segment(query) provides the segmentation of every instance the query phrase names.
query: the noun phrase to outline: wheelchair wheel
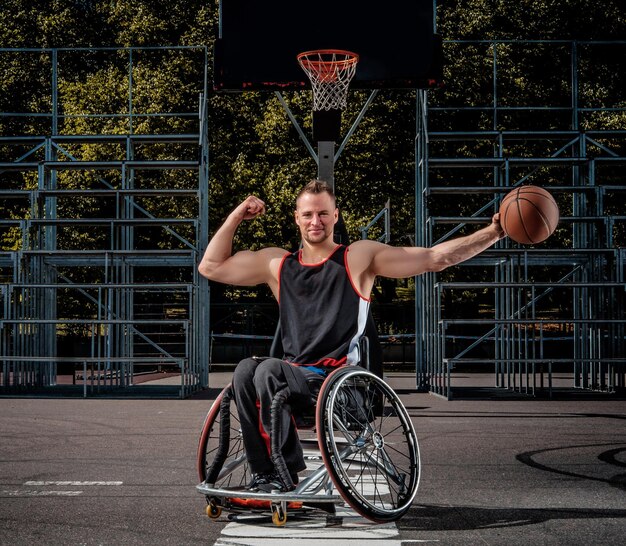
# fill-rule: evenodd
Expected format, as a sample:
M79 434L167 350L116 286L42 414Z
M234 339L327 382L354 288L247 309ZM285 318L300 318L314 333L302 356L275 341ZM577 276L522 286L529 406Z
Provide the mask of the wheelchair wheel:
M212 405L204 422L200 436L197 454L197 471L201 482L207 481L213 484L218 488L237 487L244 487L250 480L250 475L244 449L240 423L235 403L231 399L231 391L229 385L218 396Z
M328 472L336 488L347 503L361 515L373 521L384 522L397 520L408 511L417 492L421 468L418 442L409 415L397 395L382 379L361 367L347 367L334 371L326 380L319 394L316 415L318 442Z

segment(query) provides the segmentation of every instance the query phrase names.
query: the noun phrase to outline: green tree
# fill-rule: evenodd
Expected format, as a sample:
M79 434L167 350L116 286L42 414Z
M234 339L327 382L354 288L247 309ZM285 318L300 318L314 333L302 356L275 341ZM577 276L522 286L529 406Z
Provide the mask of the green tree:
M87 52L82 50L59 52L59 107L62 115L107 114L111 117L65 117L59 129L66 134L124 134L130 131L129 97L132 93L132 132L154 134L197 131L197 119L172 114L198 111L198 82L205 68L211 81L213 47L217 26L217 0L203 1L94 0L52 1L7 0L1 7L0 46L14 48L120 47L114 51ZM298 234L290 221L295 193L302 183L316 175L316 167L273 92L218 93L209 89L210 181L211 229L215 230L230 209L250 192L264 196L270 205L266 218L241 228L235 244L254 247L264 244L298 245ZM492 63L494 52L489 44L455 44L451 40L530 39L599 40L624 38L626 23L620 2L526 0L517 3L500 0L441 0L437 8L438 31L446 41L445 85L429 93L431 105L489 105L493 98ZM413 232L414 196L415 93L411 91L383 91L376 97L363 121L350 140L336 166L336 191L352 238L391 199L393 242ZM506 100L563 103L571 95L567 45L551 49L538 45L501 44L497 50L501 82L500 93ZM40 51L0 52L0 112L51 113L52 54ZM582 49L580 60L593 76L581 83L581 100L595 106L623 105L623 71L608 63L606 51ZM50 119L44 117L12 118L0 117L0 135L50 134ZM431 115L432 129L492 129L490 114L479 112L442 118ZM307 134L311 129L311 92L290 90L283 95ZM124 147L84 145L68 147L67 153L83 159L123 158ZM582 122L588 126L623 127L622 113L588 115ZM366 99L366 92L353 91L343 118L344 134ZM171 173L144 180L156 187L186 187L191 181ZM60 180L64 187L95 187L103 182L98 177L72 175ZM190 214L173 203L156 200L144 204L160 215ZM155 159L170 159L182 153L175 147L153 147L136 152ZM158 46L207 46L207 55L180 50L163 51L144 49ZM470 157L490 152L460 143L453 153ZM4 173L1 180L16 187L33 187L33 175L20 181ZM499 120L501 127L521 127L530 121L519 116ZM543 119L546 128L560 126L562 119ZM1 153L12 161L17 152L4 147ZM5 249L18 244L15 233L7 239ZM467 198L460 206L475 208L478 201ZM76 215L85 213L77 204ZM12 215L25 213L14 208Z

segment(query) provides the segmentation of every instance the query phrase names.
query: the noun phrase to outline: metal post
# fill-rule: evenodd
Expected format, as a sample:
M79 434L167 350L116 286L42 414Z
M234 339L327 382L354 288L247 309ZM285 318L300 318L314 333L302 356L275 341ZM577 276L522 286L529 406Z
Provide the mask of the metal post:
M196 326L193 330L194 343L195 351L191 353L191 358L194 364L195 376L202 387L209 387L209 372L211 348L210 329L210 286L208 280L198 274L197 267L193 267L196 290L192 296L196 310L195 314ZM207 103L207 96L204 92L200 98L200 113L200 161L198 183L198 212L197 245L196 264L200 260L208 244L209 226L209 153Z
M133 92L132 88L133 84L133 48L129 48L129 56L128 89L128 98L129 120L129 126L128 130L131 135L133 134Z
M318 144L318 179L324 181L330 185L335 192L334 179L334 158L335 142L331 141L320 141Z
M51 133L53 136L58 134L58 58L58 49L51 49L52 71L52 80L51 84L52 100L52 118Z
M415 157L415 242L416 246L428 246L430 242L427 233L428 227L426 221L428 214L427 203L425 198L428 185L428 159L427 96L426 91L418 90L416 94L416 124ZM431 386L428 367L437 364L429 361L428 340L431 323L427 318L428 308L427 295L430 291L430 283L431 273L415 277L415 340L416 388L421 391L428 391Z

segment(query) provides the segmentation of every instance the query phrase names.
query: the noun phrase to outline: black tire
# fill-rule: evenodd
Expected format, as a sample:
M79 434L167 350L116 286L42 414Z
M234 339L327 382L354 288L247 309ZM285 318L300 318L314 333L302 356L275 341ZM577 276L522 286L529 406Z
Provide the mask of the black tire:
M215 476L211 482L217 488L243 487L250 482L250 474L244 448L240 423L235 403L231 399L230 385L217 396L209 411L202 428L199 441L197 455L197 471L201 482L205 481L208 473L215 461L216 457L224 458L223 462L218 469L214 469ZM226 405L228 416L228 428L222 431L224 403ZM220 435L223 439L225 433L228 439L226 444L220 450Z
M359 514L375 522L395 521L408 511L415 497L419 483L421 466L418 442L409 416L398 396L382 379L361 367L346 367L333 372L325 381L318 399L316 419L319 446L328 472L335 486L345 501Z

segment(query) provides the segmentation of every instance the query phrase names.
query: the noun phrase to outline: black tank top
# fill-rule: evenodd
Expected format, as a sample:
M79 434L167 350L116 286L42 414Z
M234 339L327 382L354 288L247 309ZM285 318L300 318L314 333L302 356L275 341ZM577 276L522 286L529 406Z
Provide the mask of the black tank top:
M317 264L303 264L300 251L286 255L281 264L279 275L279 303L281 332L285 360L297 365L324 367L334 367L346 364L354 365L359 362L359 339L365 330L368 313L369 301L361 296L354 287L347 264L348 248L340 244L327 259Z

